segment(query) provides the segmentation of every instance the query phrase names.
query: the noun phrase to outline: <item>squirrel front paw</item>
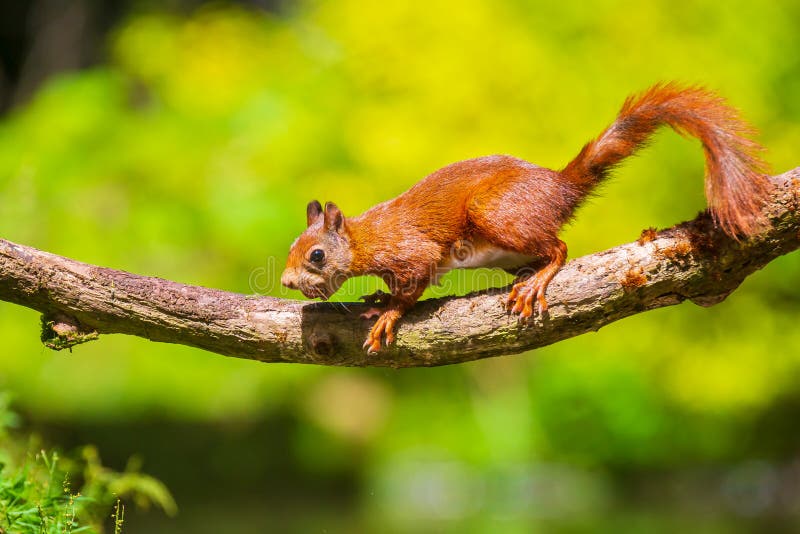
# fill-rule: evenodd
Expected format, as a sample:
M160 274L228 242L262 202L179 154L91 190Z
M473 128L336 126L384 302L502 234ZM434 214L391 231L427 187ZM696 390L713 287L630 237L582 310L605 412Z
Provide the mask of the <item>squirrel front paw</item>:
M385 335L385 342L387 346L395 340L395 336L394 332L396 323L401 318L401 313L396 310L390 310L382 313L375 324L372 328L363 346L367 351L368 354L376 354L381 348L381 342Z
M382 308L372 307L366 311L360 314L360 318L365 319L373 319L378 317L382 314L384 310Z

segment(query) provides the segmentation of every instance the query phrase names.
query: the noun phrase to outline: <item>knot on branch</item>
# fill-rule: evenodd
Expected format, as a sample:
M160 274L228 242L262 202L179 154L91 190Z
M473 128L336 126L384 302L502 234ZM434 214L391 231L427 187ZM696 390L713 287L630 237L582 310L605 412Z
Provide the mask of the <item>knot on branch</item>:
M315 355L329 357L334 355L336 351L336 339L328 332L312 332L308 339L310 348Z
M41 316L42 326L41 341L47 347L53 350L58 351L65 349L71 350L73 346L97 339L100 336L96 330L85 328L76 318L61 313L45 314Z

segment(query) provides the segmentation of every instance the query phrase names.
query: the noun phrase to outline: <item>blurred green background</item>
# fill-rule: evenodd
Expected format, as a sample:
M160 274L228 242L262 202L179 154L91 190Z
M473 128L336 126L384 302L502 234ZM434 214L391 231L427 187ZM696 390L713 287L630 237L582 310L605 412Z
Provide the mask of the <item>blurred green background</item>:
M626 95L662 79L700 83L720 91L758 127L776 173L798 166L800 122L800 4L795 0L756 3L743 1L557 2L430 0L424 3L374 3L355 0L257 3L153 2L37 2L6 8L4 49L3 114L0 118L0 237L91 263L225 290L302 298L277 286L290 243L304 228L306 202L335 200L348 216L398 194L432 171L456 160L503 152L559 169L611 121ZM132 454L173 491L181 513L175 518L131 508L125 532L452 532L609 531L775 532L800 528L800 288L800 254L780 258L750 278L727 301L708 310L685 304L632 317L593 333L523 355L436 369L341 369L259 364L124 336L107 336L64 355L41 347L37 313L0 302L0 389L11 393L29 428L67 448L94 442L107 464L120 468ZM648 226L667 227L703 210L702 155L697 143L664 131L640 157L629 160L563 234L572 258L633 240ZM350 301L378 281L353 280L337 296ZM13 42L21 43L23 62L12 63Z

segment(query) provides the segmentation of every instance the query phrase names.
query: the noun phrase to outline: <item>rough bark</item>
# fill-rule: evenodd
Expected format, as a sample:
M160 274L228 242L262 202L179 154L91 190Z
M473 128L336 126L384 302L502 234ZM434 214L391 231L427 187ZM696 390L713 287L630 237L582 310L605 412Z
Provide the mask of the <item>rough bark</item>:
M0 239L0 299L43 312L43 343L58 350L111 333L131 334L155 341L182 344L225 355L267 362L287 362L331 365L412 367L443 365L526 351L588 332L633 314L690 300L705 307L721 302L749 275L775 258L800 247L800 168L772 178L776 189L766 211L772 224L756 237L738 243L715 228L706 214L667 230L644 232L638 241L570 261L553 280L547 292L550 312L528 324L521 324L502 307L507 288L482 291L465 296L434 299L418 303L400 323L397 343L375 355L367 355L361 347L371 322L358 318L365 305L295 301L261 296L249 296L195 286L89 265Z

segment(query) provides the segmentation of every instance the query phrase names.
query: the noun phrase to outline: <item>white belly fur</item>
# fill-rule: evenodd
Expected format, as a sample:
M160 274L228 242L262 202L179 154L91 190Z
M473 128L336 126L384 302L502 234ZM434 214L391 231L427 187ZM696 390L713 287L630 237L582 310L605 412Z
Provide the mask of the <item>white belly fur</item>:
M452 246L448 254L438 265L441 274L453 269L482 267L511 269L523 266L531 262L535 257L510 251L482 242L465 242Z

